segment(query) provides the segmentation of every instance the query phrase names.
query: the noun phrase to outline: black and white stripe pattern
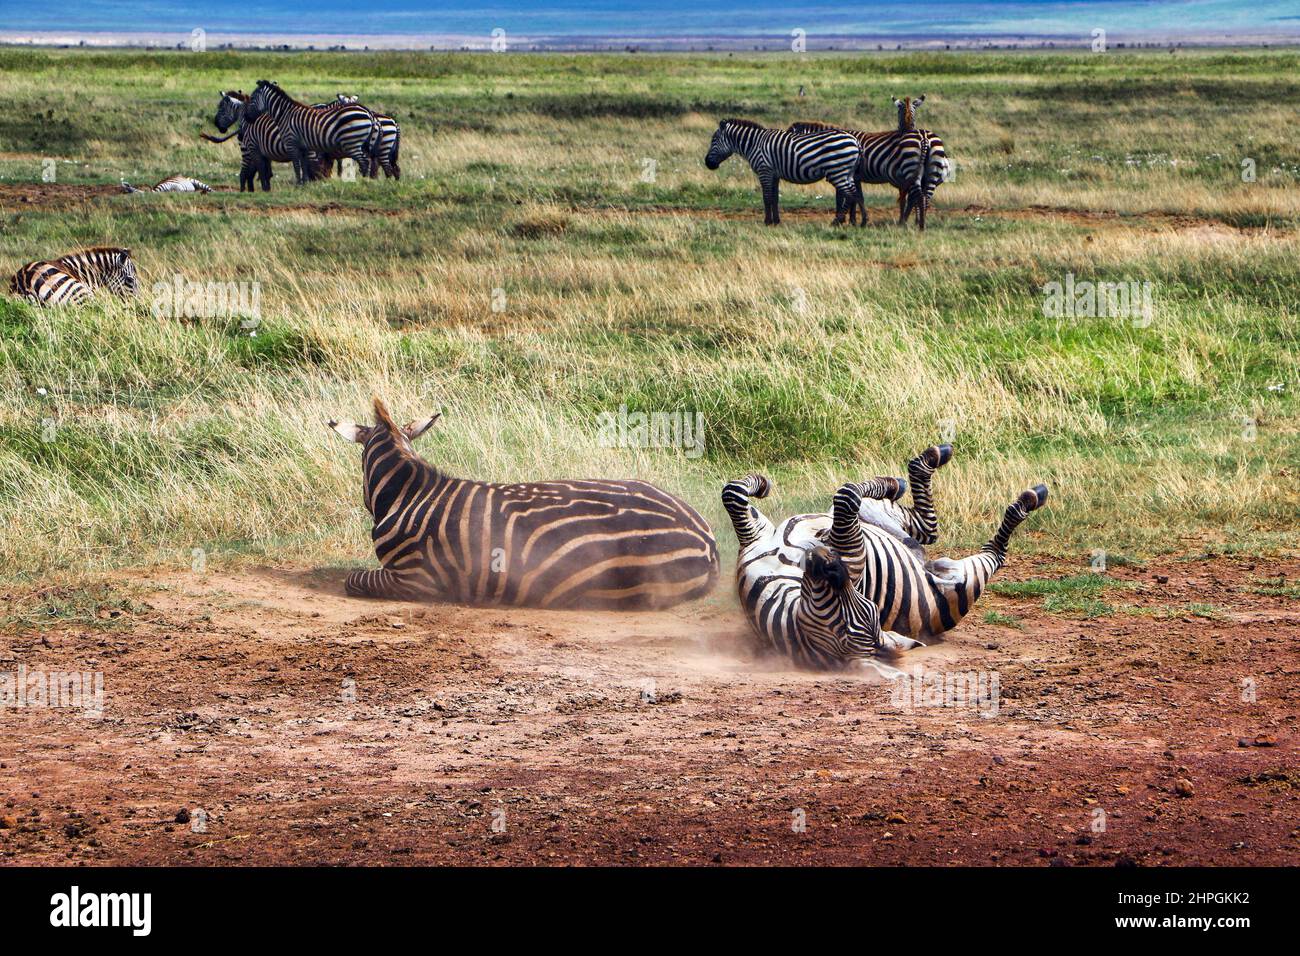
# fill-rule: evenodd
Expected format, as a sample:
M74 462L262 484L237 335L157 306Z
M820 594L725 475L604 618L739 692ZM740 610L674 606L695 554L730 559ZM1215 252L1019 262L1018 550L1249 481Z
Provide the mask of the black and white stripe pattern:
M925 229L925 213L931 206L935 190L947 177L947 158L942 140L930 131L914 128L914 111L925 98L913 100L895 100L899 113L899 129L873 133L847 129L841 130L858 141L861 153L855 177L858 184L885 184L893 186L898 192L899 225L905 224L913 210L917 211L918 228ZM822 122L805 121L791 124L789 130L800 134L840 129ZM861 211L863 227L868 220L860 189L856 207L850 211L850 221L856 221L856 211Z
M40 306L81 305L89 301L94 291L103 289L123 297L139 294L139 279L129 249L113 247L94 247L50 261L33 262L22 266L11 280L10 291Z
M269 191L273 162L293 163L295 157L289 150L275 117L270 113L264 113L252 120L248 120L245 112L249 97L241 91L222 91L214 123L222 133L238 123L237 135L241 151L240 191L255 191L255 177L260 178L263 191ZM315 152L309 153L308 160L312 178L329 178L332 163L322 160ZM228 140L231 136L215 137L205 133L200 135L206 140L219 143Z
M371 165L369 174L372 179L377 177L379 169L382 168L386 177L400 179L399 153L400 149L400 126L392 117L381 113L373 112L377 125L377 136L372 140L370 151L374 161ZM358 96L338 93L335 101L317 104L313 104L313 108L326 109L357 104L359 100ZM339 159L339 173L342 174L342 160Z
M449 477L414 453L412 444L439 416L398 428L382 403L375 399L376 425L329 422L341 436L362 444L365 503L374 520L372 535L381 569L349 574L345 588L352 595L404 599L437 598L469 603L556 608L576 607L618 609L665 607L708 594L719 571L716 543L706 521L686 503L643 481L580 480L497 484Z
M371 151L377 148L379 137L377 121L373 112L360 104L342 104L318 109L294 100L276 84L265 80L260 80L245 109L245 119L251 121L266 113L275 117L286 147L293 159L297 181L301 184L311 178L310 153L331 158L339 156L353 158L364 177L372 167Z
M799 134L786 130L766 128L747 120L732 119L722 121L713 136L710 148L705 158L705 165L713 171L734 152L742 155L749 163L759 180L764 200L764 223L770 225L780 224L779 185L782 180L803 184L827 180L836 188L836 224L841 224L857 197L855 171L859 162L860 148L854 138L840 131L828 129Z
M722 497L740 543L737 571L738 595L752 628L765 646L801 664L815 667L866 666L887 677L898 673L872 659L897 653L950 630L968 613L1006 557L1009 537L1027 515L1047 501L1045 485L1024 492L1009 506L994 537L975 554L959 560L928 560L921 543L937 541L938 524L930 495L930 478L952 456L949 445L929 448L909 463L914 504L910 508L896 503L909 486L902 478L879 478L843 486L836 494L830 513L797 515L775 526L752 502L767 495L771 484L759 474L728 483ZM835 590L841 572L851 586ZM821 597L809 603L810 588ZM826 593L828 572L833 598Z
M154 192L160 193L171 192L197 192L208 193L212 192L212 187L195 178L181 175L173 175L162 180L152 187L138 188L123 180L121 184L124 192L129 193Z

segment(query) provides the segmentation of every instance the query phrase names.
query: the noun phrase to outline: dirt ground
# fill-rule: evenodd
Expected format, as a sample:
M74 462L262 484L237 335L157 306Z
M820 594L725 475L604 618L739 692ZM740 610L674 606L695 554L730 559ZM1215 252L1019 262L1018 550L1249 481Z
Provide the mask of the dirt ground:
M1300 604L1250 592L1262 577L1300 577L1300 563L1217 558L1111 570L1135 585L1121 600L1141 608L1090 620L1046 613L1041 599L992 596L943 643L910 653L906 668L998 673L998 708L899 705L887 686L848 676L797 672L750 655L744 626L726 589L707 603L650 615L583 614L370 602L344 597L339 572L280 566L228 574L158 571L139 577L132 605L95 625L0 634L0 670L102 670L105 695L102 719L67 709L0 709L0 861L10 863L164 864L672 863L1152 865L1300 863L1300 767L1295 758L1300 695ZM1068 572L1013 558L1007 579ZM986 609L1022 616L1022 630L984 622ZM1218 618L1197 617L1185 608L1212 603Z

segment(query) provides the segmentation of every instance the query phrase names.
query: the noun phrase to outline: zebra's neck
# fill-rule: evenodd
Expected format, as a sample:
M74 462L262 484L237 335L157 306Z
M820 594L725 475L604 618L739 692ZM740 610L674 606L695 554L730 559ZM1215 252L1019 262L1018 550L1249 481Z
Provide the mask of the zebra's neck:
M416 487L431 488L454 480L442 474L440 470L413 453L408 447L403 448L391 434L382 434L367 442L364 453L364 479L366 503L377 525L383 521L406 500L405 492Z
M265 93L267 110L279 120L294 107L300 105L279 88L274 86L268 86Z
M769 129L747 126L734 126L728 128L728 134L737 152L749 162L772 141L778 131Z

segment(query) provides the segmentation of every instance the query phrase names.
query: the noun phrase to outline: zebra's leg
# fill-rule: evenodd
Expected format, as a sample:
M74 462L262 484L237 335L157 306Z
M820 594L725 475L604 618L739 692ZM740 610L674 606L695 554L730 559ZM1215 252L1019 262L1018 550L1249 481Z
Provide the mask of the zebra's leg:
M909 213L907 206L907 191L900 188L898 194L897 202L899 211L899 225L904 227Z
M832 524L826 535L826 541L842 558L849 570L851 580L857 585L865 569L866 547L863 535L861 514L863 499L895 501L903 495L907 488L907 482L901 478L889 477L880 477L843 485L834 496L831 510Z
M855 181L856 201L855 205L861 214L861 221L860 226L864 229L867 225L867 214L862 187L863 185L862 181Z
M1008 507L994 536L975 554L956 561L945 559L932 562L927 566L937 596L947 603L953 625L960 620L971 608L982 593L989 580L1005 564L1009 538L1030 513L1042 507L1048 498L1048 488L1041 484L1023 492Z
M349 596L381 599L404 600L414 599L418 596L400 580L396 574L384 568L364 571L355 571L349 574L345 581L345 590Z
M766 476L756 473L751 473L740 479L727 482L722 493L722 502L731 520L742 550L754 542L774 531L773 523L752 504L751 498L763 499L770 493L771 483Z
M938 539L938 518L932 500L932 479L935 471L949 462L954 452L950 444L929 447L908 462L908 474L912 498L912 507L900 507L906 531L922 545L933 545Z

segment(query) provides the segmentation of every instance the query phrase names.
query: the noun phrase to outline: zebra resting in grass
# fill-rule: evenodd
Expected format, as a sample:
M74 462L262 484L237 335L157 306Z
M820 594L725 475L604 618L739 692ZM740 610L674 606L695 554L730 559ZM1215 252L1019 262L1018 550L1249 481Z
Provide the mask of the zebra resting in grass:
M867 223L867 214L861 191L861 184L889 184L898 190L899 225L903 225L916 209L918 228L925 229L925 212L931 207L934 193L947 176L948 163L942 140L930 131L915 129L914 111L925 99L921 97L910 101L895 100L899 113L899 129L873 133L854 130L843 130L859 143L861 154L855 176L858 186L857 203L850 210L850 221L854 223L860 209L864 228ZM788 130L797 134L840 129L830 124L814 121L792 123Z
M124 180L121 183L124 193L155 192L161 193L170 192L194 192L211 193L212 187L195 178L178 175L173 175L162 180L158 183L151 187L141 188L135 187Z
M214 143L224 142L237 134L241 152L240 191L255 192L255 177L260 178L263 191L269 191L272 175L272 162L292 163L295 157L289 152L274 116L267 112L250 121L245 114L249 96L241 91L222 91L214 123L223 134L238 123L237 133L218 137L205 133L200 134L201 138ZM312 178L329 178L333 163L310 152L308 157Z
M957 560L927 558L923 547L938 540L938 520L931 497L931 478L952 456L951 445L930 447L909 462L913 507L898 505L909 484L902 478L887 477L843 485L835 495L830 513L796 515L775 526L752 502L768 495L771 482L757 473L726 484L721 497L740 541L736 580L741 604L753 630L764 645L802 665L821 668L856 667L890 678L901 672L876 660L912 648L953 628L972 608L992 576L1005 562L1009 537L1026 516L1046 502L1048 491L1043 484L1024 492L1007 508L997 532L976 554Z
M710 593L719 574L716 542L706 521L687 504L646 482L635 480L578 480L497 484L450 477L415 453L411 443L431 427L438 415L399 428L380 399L374 399L375 425L331 421L327 425L346 439L362 444L364 501L374 520L372 535L381 569L352 572L345 581L348 595L400 599L444 599L469 603L553 608L660 609Z
M266 113L273 115L281 131L286 149L293 158L296 179L299 184L305 184L311 177L309 158L312 152L326 157L345 156L356 161L363 176L368 175L372 165L371 150L377 148L378 132L375 114L360 104L343 104L323 109L315 109L292 98L273 82L260 80L245 109L245 120L251 121Z
M90 300L94 291L101 288L123 297L135 295L139 293L139 279L129 249L113 247L94 247L50 261L31 262L22 266L11 280L10 291L40 306L83 305Z
M758 179L763 193L765 225L780 224L779 187L781 180L804 184L827 180L836 188L836 204L835 225L841 225L859 195L854 173L859 161L860 148L853 137L834 129L815 130L805 135L783 130L766 128L748 120L732 119L722 121L713 136L705 161L706 167L714 171L735 152L746 158Z

